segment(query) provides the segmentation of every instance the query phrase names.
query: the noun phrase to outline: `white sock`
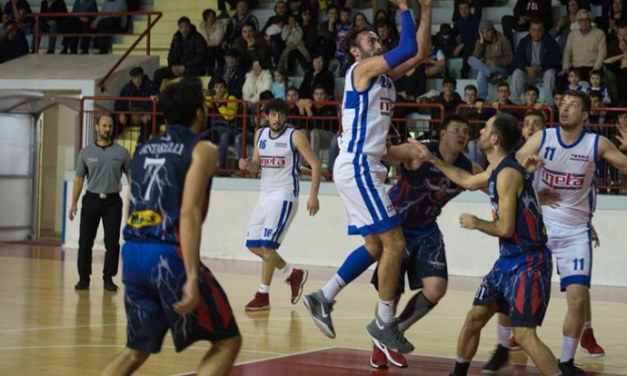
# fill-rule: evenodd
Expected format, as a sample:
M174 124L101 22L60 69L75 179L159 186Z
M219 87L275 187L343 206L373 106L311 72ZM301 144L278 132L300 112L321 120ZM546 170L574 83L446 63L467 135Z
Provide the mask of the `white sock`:
M585 321L583 329L585 330L588 329L592 329L592 322L590 321Z
M333 301L334 299L339 293L346 285L342 278L336 273L327 283L322 289L321 289L325 298L329 301Z
M567 362L573 359L575 355L579 340L578 338L574 338L563 336L563 343L562 352L560 358L560 362Z
M378 304L378 315L384 323L387 323L392 321L394 317L394 300L383 300L379 299Z
M470 363L470 361L462 358L458 356L456 356L455 359L456 363L464 364L465 363Z
M290 264L286 263L285 267L282 269L280 269L280 272L283 274L284 278L288 278L290 276L294 269Z
M260 284L259 291L261 293L268 294L270 290L270 286L268 285Z
M511 327L506 327L499 324L497 328L497 332L498 342L501 346L508 348L509 348L509 339L511 335L511 331L512 331Z

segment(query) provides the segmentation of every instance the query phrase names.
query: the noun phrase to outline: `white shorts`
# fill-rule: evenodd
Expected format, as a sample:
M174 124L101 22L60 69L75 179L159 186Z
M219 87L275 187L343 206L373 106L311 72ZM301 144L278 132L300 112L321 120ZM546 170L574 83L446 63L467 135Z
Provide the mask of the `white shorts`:
M544 222L547 230L548 238L548 245L556 259L557 271L560 276L561 282L561 290L565 291L568 286L574 284L578 284L590 287L592 263L592 243L591 228L589 225L575 226L562 225L545 219Z
M387 170L378 159L362 154L356 154L341 152L334 165L334 179L337 190L343 202L348 223L348 235L359 235L366 236L381 233L400 225L400 221L393 205L387 194L384 183L387 174Z
M247 236L246 247L266 247L274 249L278 249L288 230L298 210L298 198L287 199L281 196L260 196L258 201L250 218Z

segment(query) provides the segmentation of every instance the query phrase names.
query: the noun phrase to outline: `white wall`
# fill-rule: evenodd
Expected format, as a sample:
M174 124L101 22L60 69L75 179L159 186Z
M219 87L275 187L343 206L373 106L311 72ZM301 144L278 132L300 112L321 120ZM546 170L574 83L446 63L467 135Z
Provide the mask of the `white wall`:
M292 263L308 265L339 266L350 251L362 244L361 237L347 235L346 223L343 206L332 183L322 183L319 215L310 218L305 211L309 184L303 183L299 212L280 250L281 254ZM209 215L203 227L201 251L202 257L242 260L256 260L244 247L249 216L258 198L258 181L241 179L218 179L214 182ZM462 212L472 213L484 218L491 218L487 195L476 193L463 193L448 205L439 220L445 241L450 274L462 276L484 276L498 257L498 243L496 239L475 231L459 229L458 218ZM601 238L602 247L595 251L593 284L615 286L627 286L627 275L623 270L627 262L627 248L622 242L621 235L627 219L627 197L600 196L594 223ZM66 227L65 247L77 248L78 222L69 223ZM101 228L96 243L96 248L103 249Z

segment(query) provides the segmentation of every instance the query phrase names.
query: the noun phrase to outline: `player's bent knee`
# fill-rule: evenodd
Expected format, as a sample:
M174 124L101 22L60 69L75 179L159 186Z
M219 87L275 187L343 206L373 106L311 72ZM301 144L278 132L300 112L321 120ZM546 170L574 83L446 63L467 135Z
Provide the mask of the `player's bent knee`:
M464 327L465 327L467 331L473 332L477 332L481 330L485 325L488 321L483 313L475 307L468 313L466 319Z
M514 327L513 330L514 337L519 344L524 348L528 346L532 343L537 339L536 331L536 327Z
M140 365L144 363L148 358L150 355L149 353L139 350L127 348L125 352L125 354L131 363L135 364L136 365Z
M427 287L425 286L422 291L424 295L431 303L435 304L439 302L445 295L447 291L447 284L432 286Z
M212 343L216 351L220 352L223 351L231 353L236 356L239 352L242 344L242 337L238 335L239 336L229 338L224 340L216 341Z

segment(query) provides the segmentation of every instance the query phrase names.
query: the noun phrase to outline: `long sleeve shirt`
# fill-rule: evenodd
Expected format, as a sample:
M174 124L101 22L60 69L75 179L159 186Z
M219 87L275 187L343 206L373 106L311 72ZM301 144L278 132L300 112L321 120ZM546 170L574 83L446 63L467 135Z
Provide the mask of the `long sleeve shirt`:
M259 76L255 76L253 72L249 72L246 76L246 80L244 84L243 91L243 99L250 102L254 104L259 101L259 94L267 90L270 90L272 85L272 76L268 70L263 70Z
M72 9L72 13L96 13L98 12L98 8L97 4L95 0L88 0L84 2L80 0L76 0L73 5ZM90 17L91 20L94 17Z
M108 0L103 2L101 6L100 12L125 12L127 9L125 0ZM106 15L97 17L97 20L100 20L108 18L119 18L122 16L110 16Z
M562 67L565 70L569 69L572 63L572 67L592 67L595 69L601 69L604 61L607 55L607 47L605 34L601 29L593 28L585 35L579 30L570 32L563 54Z

